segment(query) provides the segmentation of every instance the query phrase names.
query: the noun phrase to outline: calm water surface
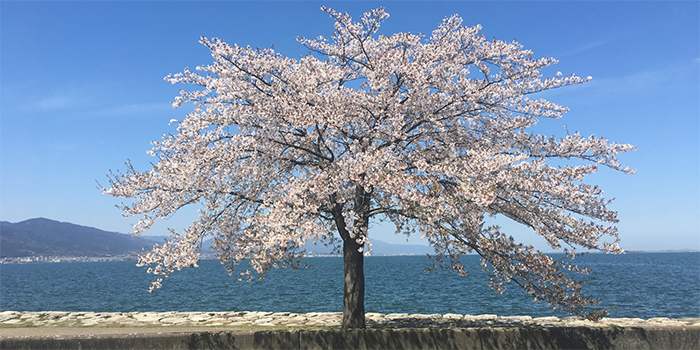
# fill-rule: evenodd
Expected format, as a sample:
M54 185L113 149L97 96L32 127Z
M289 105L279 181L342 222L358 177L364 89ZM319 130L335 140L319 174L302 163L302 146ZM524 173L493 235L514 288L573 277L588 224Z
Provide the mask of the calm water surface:
M272 270L263 281L241 282L227 273L217 260L202 261L199 268L176 272L166 279L161 289L148 293L147 288L153 276L129 262L6 264L0 266L0 310L35 311L61 310L68 311L123 312L138 311L241 311L336 312L342 310L342 259L335 257L305 259L310 269L294 271L288 269ZM480 270L478 256L466 256L463 261L471 273L464 278L451 271L423 271L432 264L430 260L422 256L367 257L365 264L366 280L366 311L386 313L441 313L549 316L565 316L543 303L533 303L530 296L511 283L503 295L497 295L487 287L487 276ZM594 270L583 292L602 299L601 307L618 306L612 312L611 317L700 317L700 253L631 253L624 255L591 254L577 259L580 265Z

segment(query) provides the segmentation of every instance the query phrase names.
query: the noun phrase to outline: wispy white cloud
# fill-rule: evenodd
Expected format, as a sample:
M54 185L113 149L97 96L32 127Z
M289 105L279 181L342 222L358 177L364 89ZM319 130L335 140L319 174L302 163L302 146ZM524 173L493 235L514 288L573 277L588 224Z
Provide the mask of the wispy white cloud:
M36 106L40 109L45 110L56 110L69 108L75 105L75 100L67 96L63 95L56 95L47 97L39 101Z
M588 87L598 89L605 93L614 94L622 94L639 92L645 90L649 91L662 89L667 90L672 89L677 86L685 86L685 83L698 82L698 70L700 61L697 58L685 63L673 64L659 69L639 71L625 76L610 78L594 79Z
M586 51L605 45L615 40L611 39L604 39L606 40L602 40L589 43L569 50L556 55L558 56L562 56L575 55L580 53Z
M151 103L129 104L108 107L103 109L92 112L91 114L95 116L106 117L136 116L141 116L151 114L160 114L172 112L173 109L170 103L166 102L162 103Z
M629 33L617 33L608 35L602 38L592 38L586 43L582 43L576 44L577 46L567 48L565 47L562 48L562 52L556 54L554 57L560 57L572 55L578 55L586 51L597 49L601 47L623 41L628 39L630 35Z
M14 109L20 112L27 112L31 113L38 112L42 113L80 110L93 104L97 101L99 88L98 90L93 86L63 86L50 90L42 90L34 88L30 86L11 86L3 91L3 95L10 98L13 102L9 105Z
M44 91L27 94L20 94L21 89L12 89L9 94L5 92L4 97L14 97L10 109L13 115L29 114L34 115L46 115L84 118L144 116L156 114L172 113L173 109L168 100L150 101L143 102L142 98L136 104L130 96L113 96L115 92L123 89L107 86L101 85L92 85L65 87L52 91Z

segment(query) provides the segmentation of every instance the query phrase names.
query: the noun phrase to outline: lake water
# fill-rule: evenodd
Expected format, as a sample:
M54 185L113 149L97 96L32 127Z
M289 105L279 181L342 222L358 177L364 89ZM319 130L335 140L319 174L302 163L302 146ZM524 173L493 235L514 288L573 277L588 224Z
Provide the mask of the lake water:
M337 257L306 258L310 268L296 271L286 269L272 270L263 281L241 282L227 273L217 260L203 260L198 268L179 271L167 278L161 289L148 294L147 287L153 277L131 262L106 262L6 264L0 266L0 311L90 311L101 312L162 311L213 311L336 312L342 310L342 259ZM431 266L431 261L423 256L378 256L367 258L365 263L366 283L366 311L385 313L441 313L549 316L566 316L543 303L533 303L530 296L513 283L508 284L505 294L499 296L488 288L486 275L480 269L478 256L466 256L463 261L471 273L464 278L451 271L437 270L424 273L425 268ZM623 255L590 254L577 259L580 266L592 268L593 272L584 278L594 278L584 288L584 292L602 299L600 307L616 306L610 317L669 317L673 318L700 317L700 253L630 253Z

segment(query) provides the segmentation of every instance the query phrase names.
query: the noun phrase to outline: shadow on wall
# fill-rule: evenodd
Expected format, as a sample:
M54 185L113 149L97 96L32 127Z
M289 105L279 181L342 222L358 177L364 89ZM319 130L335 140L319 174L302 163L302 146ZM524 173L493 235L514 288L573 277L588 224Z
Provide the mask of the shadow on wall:
M619 327L596 328L578 327L567 327L539 328L533 327L444 329L376 329L343 331L339 329L317 330L259 330L233 329L229 331L161 334L131 334L102 336L57 338L44 337L0 338L0 349L46 349L69 348L121 349L126 348L173 349L469 349L480 350L503 349L606 349L621 350L654 349L697 349L700 342L700 327L667 327L663 328Z
M249 348L268 349L292 348L299 349L484 349L626 349L696 349L700 341L700 328L688 329L670 329L630 327L626 328L617 327L601 328L575 327L532 328L526 327L507 328L434 329L378 329L342 331L338 330L320 330L272 331L256 333L256 342Z
M609 349L616 348L610 338L616 338L622 330L614 329L601 331L584 328L557 328L547 329L509 328L480 328L476 329L407 329L356 331L348 331L344 332L332 331L302 332L300 336L300 348L329 349L527 349Z

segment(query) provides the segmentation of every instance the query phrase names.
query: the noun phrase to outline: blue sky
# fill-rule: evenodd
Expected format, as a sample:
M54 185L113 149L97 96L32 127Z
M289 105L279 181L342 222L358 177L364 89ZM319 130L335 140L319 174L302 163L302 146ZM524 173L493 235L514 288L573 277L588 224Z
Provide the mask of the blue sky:
M275 46L276 51L295 58L306 54L307 50L295 41L296 36L313 37L332 34L333 22L319 7L325 5L358 17L365 11L383 5L391 17L384 22L381 33L410 32L429 33L447 16L458 13L467 25L481 24L486 37L518 41L539 56L553 56L561 61L549 73L560 71L594 78L590 84L549 92L543 96L572 109L563 119L542 121L539 130L546 134L565 135L564 124L572 131L606 137L616 142L638 145L638 151L620 156L623 163L639 170L635 176L604 170L588 179L603 188L622 221L618 224L623 248L633 250L700 249L700 2L476 2L79 2L0 2L0 220L13 222L42 217L127 233L136 219L125 219L115 206L121 200L102 195L95 182L107 183L107 172L122 169L129 158L139 170L148 170L150 142L176 130L167 123L172 118L182 119L187 110L175 110L169 105L181 87L164 82L165 75L212 62L208 50L197 42L200 36L219 37L231 43L262 47ZM156 227L151 234L165 234L166 226L181 230L196 217L194 209L175 216ZM505 229L523 240L538 243L523 227L502 223ZM406 242L392 235L389 228L377 226L372 236L390 242ZM412 236L410 243L422 243Z

